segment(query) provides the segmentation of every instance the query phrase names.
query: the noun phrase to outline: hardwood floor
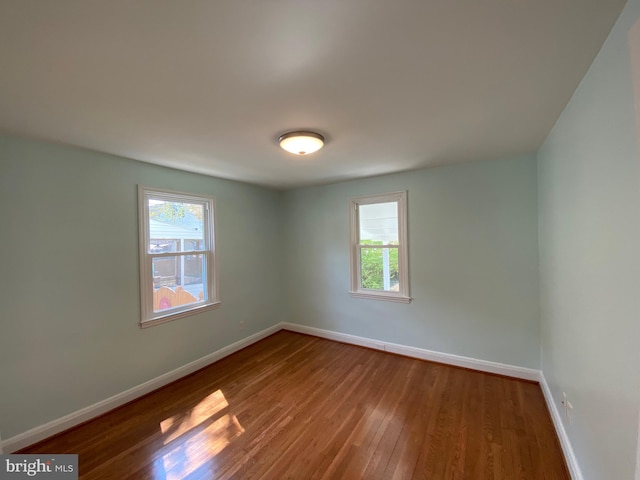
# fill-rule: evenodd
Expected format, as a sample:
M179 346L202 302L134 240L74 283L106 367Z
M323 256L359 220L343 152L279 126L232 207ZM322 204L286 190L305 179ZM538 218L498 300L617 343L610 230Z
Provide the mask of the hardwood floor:
M21 453L79 453L81 479L237 479L536 479L570 479L540 387L534 383L412 359L299 334L281 331L196 373L67 432L26 449Z

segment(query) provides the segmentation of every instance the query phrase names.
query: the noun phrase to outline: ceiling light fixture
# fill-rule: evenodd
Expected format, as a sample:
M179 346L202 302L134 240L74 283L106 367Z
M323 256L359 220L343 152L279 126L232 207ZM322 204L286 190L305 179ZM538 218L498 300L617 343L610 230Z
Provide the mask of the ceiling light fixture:
M324 144L324 137L321 135L313 132L301 131L296 131L283 134L279 139L279 143L282 149L297 155L306 155L314 152L320 149Z

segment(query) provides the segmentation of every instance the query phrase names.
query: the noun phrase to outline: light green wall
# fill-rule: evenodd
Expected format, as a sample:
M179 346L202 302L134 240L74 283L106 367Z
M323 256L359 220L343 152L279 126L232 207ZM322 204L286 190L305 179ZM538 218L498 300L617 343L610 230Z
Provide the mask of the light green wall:
M286 267L286 321L406 345L526 367L539 368L538 261L537 228L536 165L534 156L504 160L441 167L286 192L284 204ZM349 297L349 223L348 200L354 196L390 192L408 190L409 260L412 303L404 304Z
M631 26L640 18L640 1L631 0L587 74L538 154L539 170L539 224L542 340L542 370L558 403L564 390L573 406L573 422L565 425L586 480L632 479L635 467L638 412L640 401L640 177L634 116L632 79L627 35Z
M0 136L0 380L0 429L5 439L123 391L208 354L280 321L279 310L279 285L280 193L262 188L174 170L89 151ZM137 184L214 195L217 199L221 308L144 330L138 327L139 318ZM246 330L240 332L239 321L246 321Z

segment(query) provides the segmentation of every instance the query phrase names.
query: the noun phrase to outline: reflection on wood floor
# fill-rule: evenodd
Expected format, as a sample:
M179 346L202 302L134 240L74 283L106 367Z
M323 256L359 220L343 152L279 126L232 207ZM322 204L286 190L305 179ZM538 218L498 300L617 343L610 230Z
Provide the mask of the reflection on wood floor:
M203 479L497 479L570 479L539 385L534 383L437 364L293 333L281 331L196 373L63 434L24 450L23 453L79 453L81 479L150 479L154 480Z

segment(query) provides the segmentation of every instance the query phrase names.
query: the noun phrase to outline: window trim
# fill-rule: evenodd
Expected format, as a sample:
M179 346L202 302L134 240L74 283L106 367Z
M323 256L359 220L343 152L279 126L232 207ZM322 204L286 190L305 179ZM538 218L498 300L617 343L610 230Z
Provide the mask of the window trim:
M351 281L349 293L352 297L406 303L411 301L409 289L408 254L407 216L407 191L401 191L388 193L355 197L349 199L350 221L350 267ZM360 272L359 237L359 224L358 207L362 205L375 204L389 202L397 202L398 208L398 237L399 292L384 291L362 288Z
M189 193L159 188L138 185L139 253L139 273L141 316L140 321L140 327L145 328L161 324L210 310L218 308L220 304L218 285L218 266L216 242L216 200L213 196ZM207 293L208 300L176 308L168 312L154 313L153 308L153 280L151 266L153 255L148 253L148 246L150 242L149 217L149 211L147 197L176 201L180 201L200 203L205 205L204 227L205 231L205 249L196 253L206 255L206 271ZM192 251L174 252L178 257L195 253Z

